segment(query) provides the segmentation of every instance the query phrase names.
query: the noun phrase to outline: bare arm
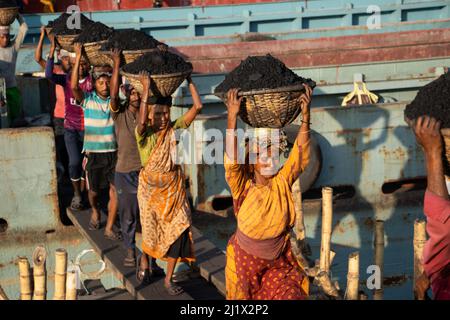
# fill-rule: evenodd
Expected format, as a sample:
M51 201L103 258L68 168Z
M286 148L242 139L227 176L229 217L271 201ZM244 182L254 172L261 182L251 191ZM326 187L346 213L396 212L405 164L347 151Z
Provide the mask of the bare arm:
M46 62L43 58L42 60L42 51L43 43L45 36L45 28L43 25L40 30L41 32L39 41L35 51L35 61L43 68L45 68L46 64Z
M17 19L19 23L20 24L18 33L14 41L14 46L16 51L18 51L23 42L25 37L28 30L28 27L22 15L18 14Z
M137 127L137 133L142 136L146 130L147 129L148 117L148 106L147 102L149 93L149 91L151 80L149 73L145 71L141 71L140 76L140 80L143 86L143 93L141 96L141 100L139 113L139 117Z
M187 80L189 84L189 88L193 101L193 106L185 113L184 117L184 121L187 126L189 126L195 118L202 108L202 103L196 87L192 80L190 76L187 79Z
M440 131L441 123L435 119L427 116L423 116L418 118L414 126L414 131L417 141L423 148L425 154L427 170L427 189L437 195L449 201L449 197L444 177L443 160L442 161L443 143Z
M63 86L65 86L66 82L66 75L58 74L57 74L53 72L54 66L54 52L56 47L55 42L55 36L51 33L49 36L51 43L50 51L49 53L49 57L46 62L45 65L45 77L54 83Z
M298 131L297 140L298 146L303 146L310 138L310 110L311 98L313 89L306 85L305 86L305 94L302 94L300 97L302 112L302 120L299 132Z
M236 132L237 122L237 118L239 111L241 102L243 98L242 97L238 98L239 89L230 89L227 94L227 100L226 104L228 112L227 122L226 141L226 154L228 158L234 162L237 158L237 141Z
M305 170L309 163L310 159L310 107L312 90L309 86L305 85L305 93L299 97L302 111L302 122L297 136L295 142L296 143L291 151L289 157L279 172L291 186L297 179L301 172Z
M84 94L80 87L79 86L79 77L78 72L80 65L82 50L82 44L78 43L74 43L74 47L76 55L76 59L71 73L71 89L73 94L76 101L81 103L84 99Z
M113 65L113 72L111 80L110 88L110 92L111 98L110 107L112 112L118 112L119 110L119 78L120 62L120 58L121 50L116 48L112 50L112 56L114 64Z

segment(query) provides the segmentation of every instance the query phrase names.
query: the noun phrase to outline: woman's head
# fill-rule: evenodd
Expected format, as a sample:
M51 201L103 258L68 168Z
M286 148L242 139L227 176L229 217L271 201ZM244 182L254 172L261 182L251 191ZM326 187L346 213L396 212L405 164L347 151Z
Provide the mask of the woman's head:
M153 129L153 130L157 131L165 129L170 122L170 109L172 102L172 98L170 97L162 98L164 97L155 97L153 96L148 98L148 102L149 108L148 118L150 125Z
M246 144L246 164L248 164L250 173L254 174L258 174L267 178L271 178L277 174L280 168L280 154L285 151L286 145L286 137L281 130L274 129L258 128L259 129L254 129Z
M152 127L155 131L157 131L165 129L168 125L170 121L170 107L167 105L156 104L154 105L149 105L150 110L149 115L149 120Z

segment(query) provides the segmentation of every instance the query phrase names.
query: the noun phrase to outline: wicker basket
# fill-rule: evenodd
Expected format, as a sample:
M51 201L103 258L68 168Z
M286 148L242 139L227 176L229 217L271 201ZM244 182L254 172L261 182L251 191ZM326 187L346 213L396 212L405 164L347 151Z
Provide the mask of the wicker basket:
M181 73L177 73L162 75L151 75L152 82L150 89L150 95L152 96L167 97L171 96L187 77L191 74L192 70L185 72ZM141 95L143 91L143 87L139 79L139 75L127 73L121 70L120 72Z
M103 44L107 42L109 40L105 40L101 41L89 43L86 43L83 45L85 53L87 57L89 63L94 66L103 65L110 65L111 58L107 55L102 53L100 50Z
M122 52L125 60L126 65L127 64L133 62L138 58L143 55L150 52L153 52L159 49L155 48L151 48L153 49L134 50L125 50Z
M16 18L19 11L19 7L11 7L7 8L1 8L0 11L0 25L3 26L8 26L12 24Z
M74 52L73 43L74 39L79 35L56 35L56 42L59 47L65 50L70 52Z
M262 127L269 128L281 128L289 124L294 121L301 111L301 104L299 98L305 90L303 85L282 87L274 89L256 90L244 92L239 92L238 96L243 96L239 114L240 118L246 123L253 127L258 128ZM226 93L214 93L225 102L226 102Z
M155 48L152 48L154 49L133 50L128 50L122 51L121 61L121 65L122 65L134 62L136 59L145 54L159 49ZM100 54L104 55L106 63L110 65L111 66L113 66L113 61L111 57L111 51L104 50L99 52Z

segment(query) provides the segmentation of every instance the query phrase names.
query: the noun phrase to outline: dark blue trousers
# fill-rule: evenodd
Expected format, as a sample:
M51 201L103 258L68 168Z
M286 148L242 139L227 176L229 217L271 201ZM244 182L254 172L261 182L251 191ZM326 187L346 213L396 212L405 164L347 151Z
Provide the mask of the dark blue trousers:
M121 229L125 247L128 249L135 249L135 238L136 228L139 217L139 209L137 196L137 192L139 177L139 171L132 171L134 172L125 173L115 172L115 185L118 197L118 206Z

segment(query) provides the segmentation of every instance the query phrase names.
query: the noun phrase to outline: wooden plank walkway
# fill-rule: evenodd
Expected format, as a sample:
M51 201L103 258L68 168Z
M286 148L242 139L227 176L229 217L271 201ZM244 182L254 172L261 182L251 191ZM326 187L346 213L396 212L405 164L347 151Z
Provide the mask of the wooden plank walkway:
M90 210L78 211L74 212L69 208L67 208L67 215L83 236L87 239L94 249L101 257L117 278L122 282L126 289L135 299L146 300L224 300L225 290L224 268L225 266L225 255L207 239L194 227L193 230L195 253L197 259L196 264L200 271L200 277L194 278L178 283L185 291L183 294L176 296L170 296L164 288L164 277L154 278L149 285L140 285L135 276L135 268L131 268L123 266L123 262L126 252L121 241L113 241L106 239L103 235L103 229L93 231L89 230L88 226L90 218Z

